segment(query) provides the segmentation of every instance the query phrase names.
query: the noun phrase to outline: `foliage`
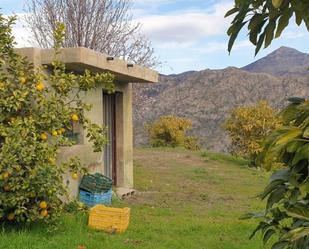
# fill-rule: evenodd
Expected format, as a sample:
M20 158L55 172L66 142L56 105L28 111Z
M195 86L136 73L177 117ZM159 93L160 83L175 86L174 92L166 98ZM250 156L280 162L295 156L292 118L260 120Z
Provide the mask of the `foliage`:
M14 47L14 39L12 35L12 26L15 21L15 17L5 18L0 14L0 142L0 222L32 223L41 220L51 223L57 217L63 206L60 197L66 194L66 189L63 183L63 173L69 170L76 176L77 171L83 173L85 169L78 158L68 158L67 162L55 163L62 146L72 146L73 142L65 136L66 132L71 131L73 123L80 124L87 132L90 139L94 144L94 149L102 148L107 141L104 128L92 123L83 113L92 107L85 104L81 97L86 92L98 86L103 86L110 91L114 90L113 76L109 74L93 74L87 71L83 74L79 75L66 71L66 66L57 59L61 51L61 41L64 36L64 25L58 24L54 35L55 39L55 58L49 74L44 73L45 69L36 68L15 52Z
M199 150L198 139L196 138L187 136L187 132L192 129L192 123L190 119L181 118L171 115L161 116L158 121L153 122L148 128L150 146L155 147L184 147L191 150Z
M275 234L279 237L272 249L303 249L309 247L309 173L308 169L309 163L309 100L297 98L291 98L291 103L282 113L285 126L272 133L265 142L265 148L262 155L264 162L269 170L272 166L272 160L275 158L286 166L286 168L276 171L271 177L268 185L260 196L263 200L267 198L267 205L264 214L252 214L247 217L262 217L263 219L254 232L253 236L258 230L262 230L264 242L267 242L269 238Z
M231 141L231 151L232 155L240 156L247 159L252 161L255 165L258 154L263 150L262 144L262 140L271 132L281 126L281 120L277 117L274 109L270 107L266 101L261 101L253 106L239 107L232 110L230 115L225 122L223 126L228 133L230 137Z
M285 28L288 26L291 18L295 16L295 21L298 26L304 22L309 31L309 0L235 0L235 6L226 13L226 17L233 15L236 15L233 20L230 27L227 32L230 37L228 47L228 51L230 52L237 37L245 25L247 25L249 33L249 38L251 42L256 48L256 54L258 53L262 46L267 47L272 43L273 39L280 37Z

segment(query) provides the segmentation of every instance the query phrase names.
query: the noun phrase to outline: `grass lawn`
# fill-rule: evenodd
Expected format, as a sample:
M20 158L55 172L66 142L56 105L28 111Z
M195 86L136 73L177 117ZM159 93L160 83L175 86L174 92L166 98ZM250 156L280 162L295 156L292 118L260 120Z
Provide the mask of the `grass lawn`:
M237 219L243 214L249 211L262 209L264 205L260 201L251 197L262 191L267 181L268 174L252 169L248 169L245 162L228 156L212 153L189 152L177 149L136 149L134 157L135 165L135 188L141 192L136 196L124 202L116 202L115 206L128 206L132 208L131 223L127 232L120 235L111 235L87 229L87 217L82 215L64 215L58 231L50 234L43 229L38 227L18 230L6 227L2 227L0 235L0 249L78 249L81 244L87 249L153 248L160 249L269 249L268 245L264 247L258 235L254 240L247 240L257 221L244 221Z

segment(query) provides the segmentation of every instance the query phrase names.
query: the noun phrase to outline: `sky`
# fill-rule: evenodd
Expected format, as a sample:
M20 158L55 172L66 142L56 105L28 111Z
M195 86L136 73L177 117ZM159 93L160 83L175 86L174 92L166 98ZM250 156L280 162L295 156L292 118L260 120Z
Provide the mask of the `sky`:
M254 57L254 47L248 40L246 32L242 32L235 44L232 53L229 55L227 51L228 36L225 34L231 20L223 18L227 10L233 7L233 1L229 0L133 0L132 11L133 21L141 23L141 32L146 35L152 43L156 55L162 63L157 69L160 73L167 74L174 74L192 70L217 69L225 68L229 66L241 67L251 63L275 50L282 46L292 47L300 51L309 53L309 33L304 26L299 27L294 24L294 20L281 38L275 40L269 48L261 51L257 57ZM0 0L0 7L3 13L7 15L14 13L23 15L25 0ZM14 33L19 47L29 46L28 39L29 31L28 33L22 22L19 22L14 29Z

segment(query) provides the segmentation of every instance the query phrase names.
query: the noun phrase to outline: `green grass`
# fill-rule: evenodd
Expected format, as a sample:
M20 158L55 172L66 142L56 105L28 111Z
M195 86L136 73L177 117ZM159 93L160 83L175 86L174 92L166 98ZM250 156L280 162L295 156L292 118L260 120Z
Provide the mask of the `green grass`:
M135 187L141 192L136 196L122 203L116 202L115 206L128 206L132 208L131 222L127 232L120 235L112 235L87 229L87 215L64 215L58 231L50 234L44 229L38 226L28 229L14 229L3 226L0 232L0 248L13 249L78 249L78 245L84 245L88 249L99 249L103 248L114 249L127 248L182 249L265 249L258 235L253 241L248 238L257 221L248 220L244 221L237 219L246 212L263 208L263 203L251 197L261 191L267 182L268 174L247 168L242 160L215 153L188 152L180 149L137 149L134 156L135 172Z

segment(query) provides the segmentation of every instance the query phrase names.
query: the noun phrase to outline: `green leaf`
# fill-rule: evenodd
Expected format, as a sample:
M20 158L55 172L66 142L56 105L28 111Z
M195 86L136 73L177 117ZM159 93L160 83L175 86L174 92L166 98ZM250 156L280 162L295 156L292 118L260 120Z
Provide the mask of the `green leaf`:
M265 31L263 34L261 34L259 38L256 46L255 55L257 55L263 44L265 37L266 33L265 35Z
M246 20L246 22L238 23L234 24L233 29L233 31L230 31L231 33L228 45L228 52L230 53L237 37L238 35L238 34L242 28L247 22Z
M301 161L303 160L307 160L308 162L309 158L309 143L308 143L304 145L298 149L292 161L292 165L296 165L297 164Z
M294 218L300 219L307 220L309 221L309 209L306 207L293 207L289 209L288 208L287 213L288 215Z
M265 37L265 48L266 48L271 44L274 37L274 33L276 28L276 19L272 19L268 22L270 23L266 26L265 32L266 36Z
M290 131L283 135L277 140L276 145L282 145L286 144L290 142L299 136L302 135L302 130L300 128L294 127L290 129Z
M273 234L274 235L276 233L274 229L269 229L264 233L263 240L264 244L266 244Z
M290 172L289 169L281 169L283 170L279 170L272 174L271 178L269 179L272 181L280 180L284 181L288 181L290 176Z
M281 186L276 189L276 190L272 192L267 200L267 205L266 209L270 209L273 205L279 202L280 202L281 198L282 200L285 195L287 190L288 189L284 186Z
M279 20L278 25L276 32L275 38L276 38L280 37L284 29L288 26L290 18L291 18L293 14L293 10L289 8L286 12L284 12L282 16L281 16Z
M233 8L226 13L224 17L226 18L227 17L234 14L235 13L239 11L239 8L235 7L236 8Z
M307 126L304 132L303 135L304 138L308 138L309 140L309 125L308 128Z
M274 243L272 247L272 249L284 249L289 243L286 241L279 241L275 243Z

